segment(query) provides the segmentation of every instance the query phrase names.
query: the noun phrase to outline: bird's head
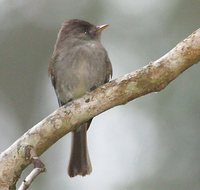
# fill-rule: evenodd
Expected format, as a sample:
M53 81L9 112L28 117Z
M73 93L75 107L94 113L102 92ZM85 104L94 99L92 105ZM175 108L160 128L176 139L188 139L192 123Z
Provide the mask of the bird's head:
M74 19L64 22L61 28L60 32L59 36L60 34L61 41L67 38L75 38L83 40L99 40L101 35L101 32L108 27L108 24L107 24L96 26L86 21L75 19Z

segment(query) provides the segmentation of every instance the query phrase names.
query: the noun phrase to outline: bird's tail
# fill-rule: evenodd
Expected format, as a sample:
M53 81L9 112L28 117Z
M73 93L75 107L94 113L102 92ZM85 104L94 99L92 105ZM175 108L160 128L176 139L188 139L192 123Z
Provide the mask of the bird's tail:
M80 126L77 130L73 131L72 142L71 155L69 164L68 169L68 173L70 177L75 177L73 176L79 175L84 176L90 174L92 170L92 168L88 152L87 143L87 129L88 129L91 122L91 121L88 122Z

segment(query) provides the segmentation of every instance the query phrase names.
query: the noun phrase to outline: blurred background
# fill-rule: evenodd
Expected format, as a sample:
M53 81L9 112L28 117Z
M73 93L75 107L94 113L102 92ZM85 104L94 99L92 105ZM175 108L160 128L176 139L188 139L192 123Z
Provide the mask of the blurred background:
M102 42L109 54L113 66L114 74L113 79L140 68L162 56L187 36L200 27L199 21L200 15L200 0L171 0L167 1L153 0L122 0L56 0L36 0L32 1L28 0L0 0L0 130L0 151L4 150L30 128L52 112L58 107L56 97L47 74L48 65L59 28L62 22L68 19L75 18L83 19L96 24L110 23L110 27L103 33ZM43 189L53 190L58 189L133 190L189 190L200 190L200 184L200 92L200 65L197 64L185 72L160 93L153 93L130 102L126 105L116 107L98 116L94 119L89 131L88 136L90 155L93 166L93 171L91 175L83 178L79 177L71 179L67 176L67 167L70 150L70 135L65 136L42 155L42 159L47 168L47 173L40 175L32 185L30 190ZM33 166L29 166L23 174L23 179Z

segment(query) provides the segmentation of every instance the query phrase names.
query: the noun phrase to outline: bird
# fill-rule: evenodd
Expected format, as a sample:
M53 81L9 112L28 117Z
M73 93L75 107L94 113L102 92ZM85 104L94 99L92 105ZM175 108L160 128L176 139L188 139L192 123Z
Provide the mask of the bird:
M50 63L49 64L48 72L57 97L59 106L63 106L69 102L79 98L107 82L112 78L112 66L106 50L101 43L101 32L108 27L108 24L100 25L95 25L83 20L77 19L72 19L64 22L59 30ZM68 167L68 174L70 177L74 177L78 175L83 176L88 175L92 172L92 168L87 145L87 131L91 123L92 119L76 128L72 133L72 141L71 154Z

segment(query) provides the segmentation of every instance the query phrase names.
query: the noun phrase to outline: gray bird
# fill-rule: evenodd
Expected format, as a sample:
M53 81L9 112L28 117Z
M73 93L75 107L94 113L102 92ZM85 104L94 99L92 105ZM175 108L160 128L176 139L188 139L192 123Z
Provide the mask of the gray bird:
M51 61L49 65L49 74L56 93L59 104L61 106L75 99L79 98L88 92L109 81L112 76L112 67L107 53L100 41L101 33L108 25L96 26L85 21L76 19L75 19L64 22L58 34ZM71 154L68 170L69 177L73 177L79 175L85 176L91 173L92 169L87 147L87 140L86 133L91 123L92 119L83 124L73 131Z

